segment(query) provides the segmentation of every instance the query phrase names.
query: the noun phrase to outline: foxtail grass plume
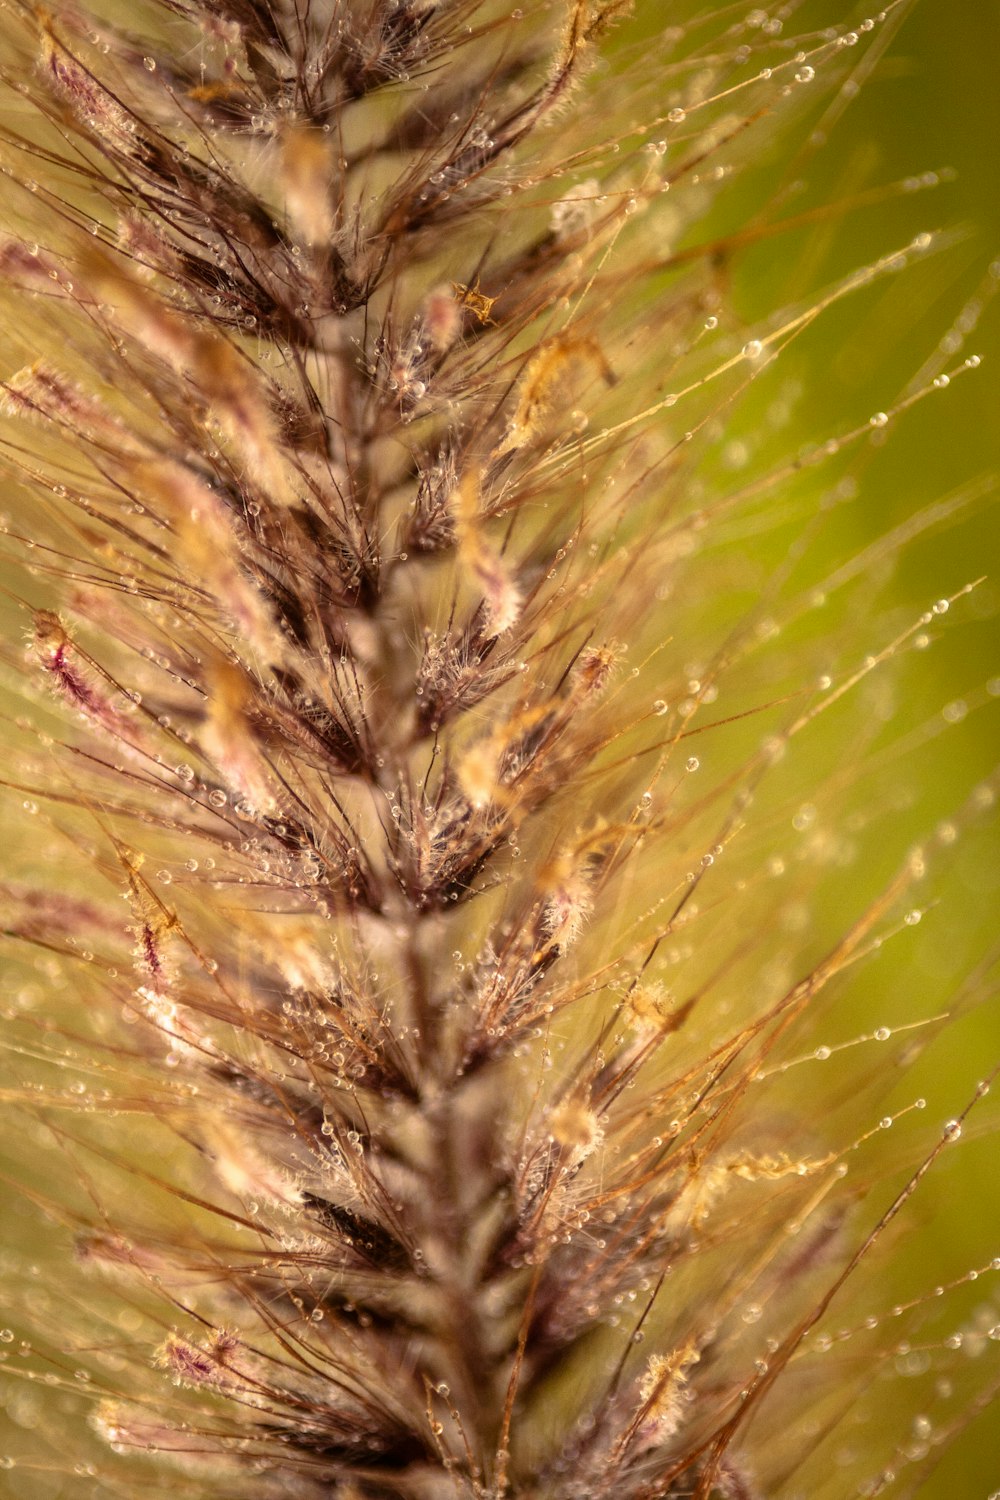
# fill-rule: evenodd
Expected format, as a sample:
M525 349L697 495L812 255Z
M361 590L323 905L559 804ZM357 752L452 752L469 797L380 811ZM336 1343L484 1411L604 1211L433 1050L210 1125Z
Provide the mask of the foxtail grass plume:
M893 197L898 185L796 214L793 190L842 112L891 43L908 4L791 38L796 7L692 13L617 0L172 0L40 7L9 0L0 13L3 54L3 463L10 487L7 664L23 701L7 722L12 877L2 889L11 977L4 991L16 1176L53 1240L8 1252L1 1374L13 1422L5 1493L23 1500L168 1494L234 1500L820 1500L922 1493L998 1391L997 1313L970 1312L964 1293L1000 1260L941 1271L918 1231L931 1170L988 1111L989 1060L925 1105L928 1049L990 993L986 958L910 1006L907 951L949 857L993 806L994 783L954 784L948 836L920 846L885 790L937 734L938 717L904 708L926 644L975 610L978 565L933 604L886 600L884 577L901 548L958 522L987 492L975 483L859 543L835 519L911 407L944 424L978 357L947 341L874 416L845 414L802 445L790 372L814 328L918 287L940 243L926 231L814 284L789 273L785 303L748 324L732 277L747 246L773 246Z

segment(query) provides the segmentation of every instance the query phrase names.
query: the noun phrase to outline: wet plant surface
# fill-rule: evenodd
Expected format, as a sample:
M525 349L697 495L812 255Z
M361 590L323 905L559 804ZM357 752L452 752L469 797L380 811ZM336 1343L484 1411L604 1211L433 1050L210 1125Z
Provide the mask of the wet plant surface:
M969 343L1000 280L991 266L903 387L804 436L797 419L811 338L832 318L885 330L949 252L950 236L923 229L811 282L796 269L763 317L745 316L742 261L933 183L881 184L810 208L795 201L823 139L893 40L907 6L816 30L758 10L664 23L615 0L507 8L478 0L161 0L134 12L3 10L4 336L2 462L16 501L4 526L11 627L3 657L22 700L7 720L4 783L20 829L3 892L11 1174L22 1190L6 1261L11 1493L29 1500L150 1494L357 1500L714 1500L928 1494L939 1463L969 1440L996 1393L1000 1311L972 1288L1000 1265L977 1241L938 1259L925 1196L961 1147L990 1148L992 1059L980 1049L943 1090L936 1061L979 1020L996 984L988 942L950 916L967 853L986 846L996 795L990 765L955 772L941 809L925 769L941 738L994 719L1000 681L982 676L938 704L925 653L992 619L996 602L975 543L991 483L966 471L925 505L885 504L863 541L842 518L850 501L887 490L882 451L908 422L942 423L982 364ZM965 570L933 600L888 590L898 559L959 532ZM49 1224L57 1279L20 1234L30 1213Z

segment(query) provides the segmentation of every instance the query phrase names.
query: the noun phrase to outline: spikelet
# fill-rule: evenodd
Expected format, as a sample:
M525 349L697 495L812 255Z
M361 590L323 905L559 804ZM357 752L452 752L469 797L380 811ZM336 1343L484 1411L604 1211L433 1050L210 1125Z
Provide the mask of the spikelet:
M592 369L598 371L610 384L615 380L596 341L560 336L543 344L530 360L521 378L516 404L506 432L494 457L513 451L536 440L544 433L546 424L555 410L568 404L567 399L582 372Z
M523 608L522 594L507 562L485 535L480 493L482 476L471 470L457 484L452 503L454 525L459 557L476 587L481 591L487 627L493 636L501 636L513 629Z
M337 164L329 140L320 133L298 126L291 126L281 141L281 179L285 191L289 220L306 245L314 246L330 245L334 237L336 226L331 197L331 190L337 174Z

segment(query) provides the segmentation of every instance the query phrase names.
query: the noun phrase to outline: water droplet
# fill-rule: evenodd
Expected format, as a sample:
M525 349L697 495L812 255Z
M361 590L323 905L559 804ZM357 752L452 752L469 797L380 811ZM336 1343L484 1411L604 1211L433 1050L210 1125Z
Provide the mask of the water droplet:
M794 76L797 83L804 84L811 82L815 77L815 71L812 66L806 65L796 71Z
M946 1123L943 1130L943 1134L946 1140L953 1142L960 1138L962 1131L962 1126L960 1122L956 1120L951 1120Z
M743 357L751 361L757 360L761 356L764 346L761 340L754 339L749 341L743 346L742 353Z

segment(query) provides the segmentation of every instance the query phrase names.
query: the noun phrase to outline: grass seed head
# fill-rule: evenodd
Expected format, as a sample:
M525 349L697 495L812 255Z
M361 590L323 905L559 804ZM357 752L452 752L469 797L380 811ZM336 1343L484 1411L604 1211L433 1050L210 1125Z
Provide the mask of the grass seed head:
M776 12L657 18L620 0L566 0L512 10L489 0L147 0L132 17L96 0L45 13L17 0L3 10L1 165L12 206L0 260L6 310L0 460L25 512L4 525L28 648L4 653L26 707L11 727L5 786L24 814L23 878L0 888L7 937L31 976L8 1006L18 1068L6 1094L29 1122L19 1177L77 1257L41 1296L29 1272L23 1389L47 1402L21 1500L55 1500L44 1475L66 1471L61 1401L84 1391L93 1417L63 1495L238 1495L240 1500L727 1500L911 1493L1000 1388L986 1358L997 1332L989 1308L946 1336L935 1316L996 1260L890 1299L891 1258L916 1227L926 1175L984 1113L987 1077L942 1132L927 1134L910 1072L990 991L988 959L943 985L936 1009L902 1016L889 980L891 1024L868 1024L866 979L929 910L935 856L973 833L996 800L988 777L917 854L892 828L892 787L941 726L905 713L911 658L976 585L901 614L882 586L900 550L963 519L985 491L970 486L856 548L836 521L901 420L977 366L947 340L886 410L798 442L799 348L853 296L892 327L938 242L919 233L817 286L793 256L773 315L748 327L732 274L747 250L826 228L868 199L788 209L835 115L862 84L908 7L788 37Z

